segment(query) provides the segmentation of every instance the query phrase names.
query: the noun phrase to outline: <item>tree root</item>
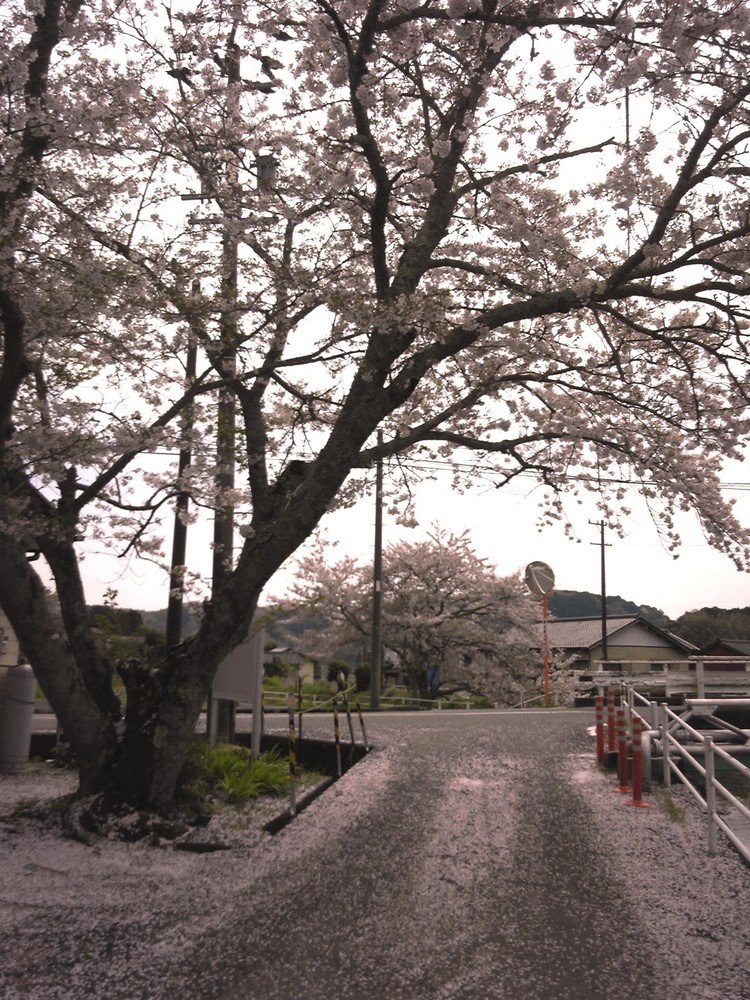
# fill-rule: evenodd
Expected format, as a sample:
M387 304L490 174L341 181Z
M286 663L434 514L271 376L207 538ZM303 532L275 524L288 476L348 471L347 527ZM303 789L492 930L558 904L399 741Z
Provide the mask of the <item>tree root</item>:
M227 844L201 837L194 837L200 824L190 823L180 816L165 816L121 804L113 805L101 794L84 796L74 794L62 797L53 802L26 804L11 816L2 819L33 820L49 828L58 826L63 836L92 848L103 839L126 842L146 841L155 846L173 846L180 850L202 853L227 849Z
M95 842L95 831L92 827L91 807L96 797L90 796L85 798L73 797L61 811L60 816L63 833L67 837L89 846L93 846Z

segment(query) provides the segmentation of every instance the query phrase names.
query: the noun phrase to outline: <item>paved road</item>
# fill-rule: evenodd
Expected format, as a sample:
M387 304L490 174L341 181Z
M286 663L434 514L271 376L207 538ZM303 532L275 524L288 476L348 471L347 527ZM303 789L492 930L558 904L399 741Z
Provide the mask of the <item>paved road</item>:
M530 1000L617 998L643 993L664 998L650 931L629 890L608 874L608 846L596 832L585 788L574 779L583 754L592 755L586 712L439 714L369 718L370 731L381 747L278 836L282 862L268 878L249 880L244 910L236 913L227 932L207 938L201 960L201 996L269 1000L292 998L440 998L508 998ZM222 960L206 978L205 957L221 954Z
M659 1000L750 1000L750 872L722 839L716 858L707 855L705 822L686 792L671 799L674 823L662 809L627 809L608 778L595 768L588 711L442 712L367 717L377 748L271 841L252 826L236 851L186 856L117 844L102 852L37 836L28 855L22 839L7 843L3 888L11 906L5 926L20 922L2 957L16 982L29 978L17 1000L79 1000L87 996L112 1000L530 1000L619 1000L640 994ZM305 731L331 733L331 718L310 717ZM267 723L286 727L282 715Z

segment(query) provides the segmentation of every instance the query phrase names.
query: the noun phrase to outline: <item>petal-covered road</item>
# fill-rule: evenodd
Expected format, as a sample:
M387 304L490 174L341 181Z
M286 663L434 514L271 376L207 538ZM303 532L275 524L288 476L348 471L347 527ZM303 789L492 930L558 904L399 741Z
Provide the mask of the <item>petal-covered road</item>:
M655 788L650 809L629 808L594 762L590 710L526 712L444 712L370 716L367 725L377 748L273 839L260 831L258 814L225 814L224 823L239 823L232 850L199 855L107 840L90 849L8 813L15 796L30 793L23 775L0 781L0 961L0 996L13 1000L433 1000L619 1000L639 994L659 1000L750 1000L750 871L727 843L721 841L717 858L707 856L704 817L685 792L673 792L670 817L658 803L664 794ZM43 782L33 794L59 794L71 788L72 775L33 764L27 778ZM314 716L305 730L330 732L331 720Z
M369 723L381 747L279 836L280 862L268 880L250 881L245 903L225 932L206 941L204 955L222 955L204 994L230 998L522 998L526 1000L579 1000L646 995L667 998L750 999L750 963L747 909L741 927L721 926L727 911L717 906L711 932L714 948L707 951L692 934L705 922L707 899L695 892L696 914L689 914L689 899L679 900L674 914L661 899L664 890L686 891L673 864L676 855L683 869L687 836L659 810L630 810L594 766L586 712L393 715ZM709 860L698 828L690 853L719 899L722 864L750 901L750 873L728 849L717 862Z

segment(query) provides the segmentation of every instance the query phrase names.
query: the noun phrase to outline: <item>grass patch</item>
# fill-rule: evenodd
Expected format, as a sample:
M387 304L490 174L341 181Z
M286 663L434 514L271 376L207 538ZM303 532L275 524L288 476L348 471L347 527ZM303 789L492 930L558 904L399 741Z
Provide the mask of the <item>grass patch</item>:
M221 744L211 747L203 739L196 739L192 743L183 768L179 785L180 806L186 813L197 815L213 812L212 801L219 800L234 804L239 804L263 794L275 793L287 786L289 778L287 761L275 750L264 753L255 760L249 750L240 746Z
M685 819L685 811L683 807L679 806L669 792L662 792L659 798L659 806L661 809L672 822L684 823Z
M39 804L40 800L37 796L20 798L14 805L11 814L15 816L24 814L26 812L32 809Z

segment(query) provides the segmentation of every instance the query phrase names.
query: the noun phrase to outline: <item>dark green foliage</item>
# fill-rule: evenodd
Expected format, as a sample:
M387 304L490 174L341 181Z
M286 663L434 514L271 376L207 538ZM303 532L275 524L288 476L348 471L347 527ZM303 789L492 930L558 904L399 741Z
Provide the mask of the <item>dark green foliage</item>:
M354 671L356 682L356 687L357 691L367 691L370 687L370 679L371 673L370 666L366 664L361 664L354 669Z
M743 608L725 609L714 607L709 607L686 612L672 624L672 630L678 635L702 649L719 638L741 640L750 640L750 607Z
M211 748L203 738L196 738L191 744L179 781L178 801L180 809L189 816L205 814L211 811L210 799L220 798L233 803L243 802L260 794L278 791L288 783L288 764L275 749L264 754L255 760L246 748L222 743Z
M549 599L550 614L557 618L595 617L601 613L601 596L595 593L560 590L554 592ZM665 628L670 620L660 609L635 603L624 599L617 595L607 595L607 612L611 615L639 615L657 627Z
M108 605L92 605L90 610L94 626L110 635L125 636L131 636L144 624L142 614L139 610L112 607Z
M340 675L343 674L345 684L351 671L350 667L344 660L329 660L328 667L328 681L340 681Z

